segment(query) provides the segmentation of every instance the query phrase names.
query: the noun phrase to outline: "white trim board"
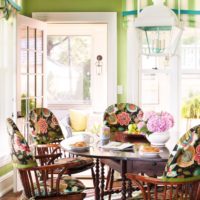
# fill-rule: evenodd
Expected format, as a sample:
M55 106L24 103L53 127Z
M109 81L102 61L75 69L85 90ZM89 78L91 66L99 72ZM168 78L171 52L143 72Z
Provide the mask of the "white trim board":
M1 197L11 190L13 189L13 171L10 172L5 175L1 177L0 178L0 197Z
M32 12L32 17L45 22L50 23L102 23L106 23L108 26L108 60L107 67L108 65L107 78L108 81L107 86L107 97L108 95L107 104L109 105L113 104L117 102L117 13L115 12L43 12L34 12L33 14Z
M5 154L5 155L0 156L0 167L2 167L11 162L11 158L10 155Z

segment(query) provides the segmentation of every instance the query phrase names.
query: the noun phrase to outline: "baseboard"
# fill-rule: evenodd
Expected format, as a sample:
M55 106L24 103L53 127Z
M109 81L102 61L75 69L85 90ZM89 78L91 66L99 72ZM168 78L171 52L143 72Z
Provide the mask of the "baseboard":
M1 197L7 193L8 192L12 190L13 188L13 171L10 172L1 177L0 178L0 197Z

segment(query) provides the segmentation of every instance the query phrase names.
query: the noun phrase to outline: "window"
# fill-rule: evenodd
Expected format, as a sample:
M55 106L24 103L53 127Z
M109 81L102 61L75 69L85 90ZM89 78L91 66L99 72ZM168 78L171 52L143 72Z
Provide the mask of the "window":
M66 35L64 36L48 35L47 40L47 98L49 104L71 104L69 103L78 104L91 104L91 68L91 60L92 40L92 36L74 36Z
M195 125L200 123L200 35L200 29L194 28L185 28L181 41L180 48L180 61L178 56L171 57L169 60L163 57L151 57L141 56L142 60L142 63L140 71L140 85L139 89L140 95L140 104L144 111L155 110L162 110L171 112L175 117L175 122L177 127L177 131L182 134L191 127Z
M181 112L181 121L180 126L182 130L187 129L191 127L200 123L200 29L196 28L185 28L185 29L182 40L181 47L181 67L182 65L181 72L181 84L180 88L181 92L180 106Z

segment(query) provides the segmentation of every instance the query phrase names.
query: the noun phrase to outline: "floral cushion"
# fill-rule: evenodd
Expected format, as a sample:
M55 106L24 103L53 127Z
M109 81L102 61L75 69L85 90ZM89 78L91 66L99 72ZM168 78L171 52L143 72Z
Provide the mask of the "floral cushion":
M30 112L30 126L33 128L32 135L37 144L45 144L52 143L54 142L63 140L64 138L62 131L57 119L54 115L49 109L45 108L36 108Z
M104 124L109 127L111 132L121 131L125 131L128 130L128 125L131 124L137 123L142 119L143 115L143 113L141 109L137 106L133 104L127 103L119 103L121 104L116 104L109 106L106 110L104 114Z
M93 159L91 158L81 157L77 157L75 158L65 158L59 159L54 162L57 164L61 164L68 163L69 165L68 169L71 169L84 167L90 165L94 164L93 163Z
M69 176L62 176L59 187L60 194L67 194L78 193L82 192L85 188L84 184L79 180L76 179ZM44 182L42 181L40 181L40 187L41 195L39 195L38 189L36 183L34 184L35 192L35 196L46 196L45 193ZM51 190L51 180L47 180L47 192L50 193L54 193L54 191L56 188L56 177L53 181L53 190Z
M178 143L173 150L173 151L169 158L167 165L166 165L164 174L163 179L167 181L168 180L173 181L185 181L189 179L190 180L200 180L200 125L199 125L192 128L181 137Z
M22 168L34 166L37 166L37 164L30 150L29 146L26 141L22 134L20 132L13 120L9 118L7 120L7 126L10 138L11 146L11 153L13 161L13 164L18 168Z

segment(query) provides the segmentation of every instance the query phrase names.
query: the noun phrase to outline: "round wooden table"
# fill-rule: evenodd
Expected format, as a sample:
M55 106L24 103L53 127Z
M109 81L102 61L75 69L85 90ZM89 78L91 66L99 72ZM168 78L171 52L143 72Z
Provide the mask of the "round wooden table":
M133 152L133 147L131 150L125 151L127 150L120 151L106 150L97 146L99 145L96 143L91 146L88 151L83 152L79 151L74 151L70 150L67 144L67 140L63 140L61 143L61 147L65 150L74 155L86 157L91 157L96 159L95 169L95 200L103 200L105 195L109 194L109 192L114 193L111 191L104 191L105 187L104 181L105 179L104 172L104 168L105 162L101 162L100 159L111 161L116 161L120 162L121 166L122 187L121 191L122 195L122 200L126 200L126 191L127 193L126 184L126 178L125 174L131 170L127 170L127 162L131 160L133 164L139 162L140 164L153 163L159 167L159 164L165 164L167 161L169 156L169 152L167 148L161 148L161 153L156 157L146 158L148 157L142 157L138 152L136 153ZM101 182L100 180L101 177Z

